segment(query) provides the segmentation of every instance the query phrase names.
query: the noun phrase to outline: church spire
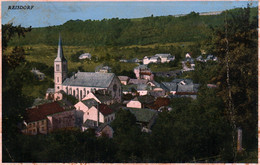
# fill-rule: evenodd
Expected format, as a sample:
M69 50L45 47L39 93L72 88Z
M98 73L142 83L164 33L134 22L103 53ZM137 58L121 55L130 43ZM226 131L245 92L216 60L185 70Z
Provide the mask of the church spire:
M63 54L62 41L60 33L59 34L59 38L58 49L57 56L55 60L56 61L66 61L66 60Z

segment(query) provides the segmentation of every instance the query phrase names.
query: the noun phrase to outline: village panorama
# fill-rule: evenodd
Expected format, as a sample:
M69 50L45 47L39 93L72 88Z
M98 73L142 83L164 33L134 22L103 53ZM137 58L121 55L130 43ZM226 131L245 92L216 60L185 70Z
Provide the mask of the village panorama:
M2 94L3 104L2 108L3 142L2 151L3 162L36 162L133 163L192 163L257 162L257 17L251 16L258 9L247 7L227 11L207 13L198 13L192 12L187 15L171 16L147 17L137 20L112 18L99 21L85 20L71 20L59 26L53 26L41 28L26 28L9 24L2 25L3 33L3 81ZM213 29L209 27L215 25Z

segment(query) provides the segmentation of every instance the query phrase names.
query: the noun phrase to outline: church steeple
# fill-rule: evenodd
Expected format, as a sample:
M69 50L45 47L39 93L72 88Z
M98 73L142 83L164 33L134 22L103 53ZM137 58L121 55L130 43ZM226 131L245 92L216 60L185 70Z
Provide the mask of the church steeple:
M62 84L67 77L67 61L64 56L63 51L62 44L61 35L59 35L59 39L57 55L56 59L54 61L54 76L55 88L55 92L59 91L60 90L64 90L61 88L63 88Z
M58 50L56 59L54 60L57 61L67 61L64 56L63 52L62 43L61 35L59 33L59 35Z

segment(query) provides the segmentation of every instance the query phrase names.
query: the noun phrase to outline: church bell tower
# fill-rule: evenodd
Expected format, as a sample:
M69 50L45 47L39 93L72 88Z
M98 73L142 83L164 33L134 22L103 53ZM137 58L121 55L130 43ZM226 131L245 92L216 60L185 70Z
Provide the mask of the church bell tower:
M57 92L61 90L62 90L62 85L63 81L67 78L67 61L64 56L63 54L62 43L61 37L59 34L59 39L57 55L56 59L54 61L54 85L55 83L54 91Z

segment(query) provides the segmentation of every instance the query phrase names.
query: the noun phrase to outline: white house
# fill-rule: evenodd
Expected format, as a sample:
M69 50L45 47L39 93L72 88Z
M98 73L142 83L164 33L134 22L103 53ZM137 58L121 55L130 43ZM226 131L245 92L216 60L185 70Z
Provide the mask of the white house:
M159 57L161 59L161 63L165 63L165 62L169 63L170 61L174 61L175 60L175 56L173 56L170 54L155 54L155 57Z
M127 107L134 108L143 108L142 105L142 104L138 99L136 96L135 98L127 103Z
M185 58L191 58L191 56L188 52L185 56Z
M145 56L143 60L143 64L146 65L150 63L160 63L161 62L161 58L156 56L149 57Z
M94 121L97 127L99 124L100 123L108 123L115 119L115 114L112 109L110 109L107 105L103 104L99 104L96 100L92 99L88 99L90 100L86 100L80 101L76 104L73 106L76 108L77 120L78 118L81 122L79 123L83 124L86 123L87 120L92 121Z
M89 53L83 53L85 54L81 54L79 57L79 59L87 59L85 58L90 59L91 59L91 54Z

